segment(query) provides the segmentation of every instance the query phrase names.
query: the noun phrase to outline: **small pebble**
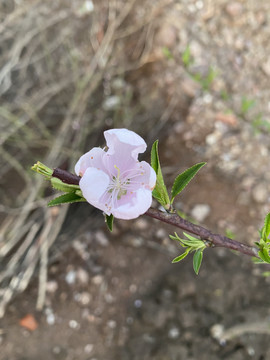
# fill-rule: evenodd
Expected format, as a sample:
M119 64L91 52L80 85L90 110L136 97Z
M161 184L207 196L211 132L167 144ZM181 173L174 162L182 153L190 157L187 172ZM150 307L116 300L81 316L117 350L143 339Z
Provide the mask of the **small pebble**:
M73 329L78 329L80 327L79 323L75 320L70 320L69 323L69 327Z
M219 138L219 135L216 131L207 135L205 140L207 145L212 146L216 144Z
M159 239L165 239L163 238L167 237L167 231L166 233L165 229L161 228L157 230L156 233L156 237Z
M179 337L180 333L179 329L176 327L174 327L170 329L168 333L168 337L171 339L175 339Z
M207 217L210 213L211 210L209 205L207 204L196 204L191 211L191 215L195 220L199 222L203 222Z
M103 103L103 109L106 110L113 110L117 108L120 104L121 99L120 98L119 96L111 96L107 98Z
M55 281L48 281L46 284L46 291L49 293L53 293L51 294L55 293L58 288L58 283Z
M243 7L241 3L237 2L233 1L235 2L231 2L226 6L226 10L227 14L233 18L237 17L237 16L241 15L242 11L243 11Z
M134 306L137 308L141 308L142 304L142 301L139 299L138 299L134 301Z
M60 346L54 346L52 350L53 354L58 355L60 354L62 350Z
M135 293L137 290L137 285L133 284L132 283L129 287L129 291L132 293Z
M92 282L96 285L100 285L101 284L103 280L103 276L99 275L97 275L92 278Z
M79 268L77 271L76 276L79 282L84 285L88 283L89 279L89 275L87 271L82 268Z
M55 315L53 313L49 313L46 318L47 323L50 325L54 325L55 323Z
M175 47L176 37L176 29L171 25L169 23L163 22L160 29L157 33L156 38L158 45L169 48L172 48L174 45Z
M89 354L93 351L94 345L92 344L87 344L84 348L84 352L87 354Z
M109 320L107 323L108 327L112 329L116 328L117 324L116 321L112 320Z
M70 270L66 275L65 279L68 284L71 285L75 283L76 279L76 272L74 270Z
M253 188L252 193L253 199L258 203L263 203L267 201L268 197L268 193L266 184L262 183L259 183Z
M217 340L220 340L222 338L224 331L224 326L220 324L216 324L211 327L210 332L213 338Z
M249 355L250 356L254 356L255 355L255 351L253 347L249 346L247 347L247 351Z
M90 303L91 299L92 298L90 294L86 292L82 292L81 294L80 303L83 305L88 305Z
M109 241L107 237L105 236L104 232L100 231L97 231L95 237L96 240L98 244L104 247L107 247L109 245Z
M106 303L111 304L113 303L115 299L114 298L112 295L113 294L107 293L106 293L104 297L106 302Z
M147 222L145 219L140 218L136 221L135 226L138 228L136 229L143 230L144 230L148 228L149 226L148 220Z

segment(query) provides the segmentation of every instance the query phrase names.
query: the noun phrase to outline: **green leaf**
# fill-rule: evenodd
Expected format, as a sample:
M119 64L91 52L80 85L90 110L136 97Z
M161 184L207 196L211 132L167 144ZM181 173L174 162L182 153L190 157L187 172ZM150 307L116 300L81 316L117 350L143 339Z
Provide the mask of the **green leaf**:
M181 241L181 240L175 231L175 236L171 235L169 235L169 238L173 240L180 241Z
M264 258L265 258L267 263L270 263L269 249L268 248L264 248L263 250Z
M184 253L179 256L175 257L172 261L172 263L174 263L178 262L182 260L188 255L189 251L190 250L186 250Z
M269 263L270 262L269 259L269 255L264 253L266 252L264 250L266 249L264 249L260 251L259 250L258 254L261 259L266 263Z
M55 177L52 177L51 179L51 183L52 187L56 189L57 190L65 192L75 192L76 190L80 190L80 189L79 185L75 185L69 184L63 182L59 179Z
M197 241L199 240L200 241L202 240L197 239L199 238L196 238L193 236L185 232L182 233L188 238L188 239L194 241L192 240Z
M67 203L81 202L86 201L85 199L80 196L79 196L74 192L72 193L67 193L55 198L56 199L51 200L48 204L48 206L54 206L62 204Z
M265 263L263 260L255 257L253 257L252 260L254 264L261 264Z
M158 140L156 140L153 145L152 147L151 154L151 165L154 170L155 171L157 176L156 185L152 193L153 196L167 211L170 207L170 201L167 189L164 182L159 160L158 151Z
M203 257L203 250L198 250L194 253L193 260L193 268L196 274L198 275L202 261Z
M173 203L175 196L179 194L187 185L193 178L200 169L206 164L205 162L201 162L192 166L192 167L186 170L182 173L177 176L174 182L171 192L172 195L171 204Z
M159 166L160 168L158 153L158 140L157 140L153 143L151 151L151 166L157 174L158 172Z
M270 214L269 212L265 218L264 223L265 239L265 240L269 238L270 232Z
M189 67L193 62L193 60L191 56L190 46L187 46L182 55L182 60L185 67Z
M169 60L173 59L173 57L172 53L169 49L168 47L163 47L162 50L164 56Z
M111 215L107 215L106 213L105 220L105 221L109 230L112 232L113 228L113 225L114 217L111 213Z
M244 115L253 107L255 106L256 102L254 99L248 99L248 98L244 96L242 99L241 106L241 113Z

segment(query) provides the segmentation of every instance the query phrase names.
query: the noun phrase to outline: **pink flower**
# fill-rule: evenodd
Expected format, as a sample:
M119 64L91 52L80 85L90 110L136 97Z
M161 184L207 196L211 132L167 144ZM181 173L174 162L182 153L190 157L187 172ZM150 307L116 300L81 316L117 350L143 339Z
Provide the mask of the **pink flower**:
M151 205L152 199L152 191L156 182L156 173L146 161L138 162L138 154L146 151L146 143L138 134L126 129L112 129L104 132L108 150L95 147L80 158L75 166L75 172L82 177L80 181L79 185L85 198L90 204L103 211L108 215L113 214L116 218L125 219L133 219L146 212Z

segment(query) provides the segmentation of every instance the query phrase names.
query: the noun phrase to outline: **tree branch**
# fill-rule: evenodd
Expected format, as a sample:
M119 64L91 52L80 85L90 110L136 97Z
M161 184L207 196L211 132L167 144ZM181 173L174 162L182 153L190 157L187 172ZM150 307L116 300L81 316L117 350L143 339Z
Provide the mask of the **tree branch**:
M209 230L201 226L192 223L184 219L177 214L173 213L162 212L156 209L151 208L144 214L156 219L177 227L181 229L197 236L202 240L209 242L208 245L210 247L222 247L237 251L247 255L252 256L258 257L258 251L256 247L253 247L231 239L225 236L213 233Z
M197 236L202 240L206 241L208 247L221 247L231 249L250 256L258 257L258 248L250 246L221 235L212 233L211 231L201 226L192 223L184 219L175 213L162 212L154 208L150 208L145 214L146 215L179 228L184 231L186 231ZM59 168L55 168L53 172L52 176L57 178L61 180L65 183L71 184L78 185L81 178L67 171L63 170Z

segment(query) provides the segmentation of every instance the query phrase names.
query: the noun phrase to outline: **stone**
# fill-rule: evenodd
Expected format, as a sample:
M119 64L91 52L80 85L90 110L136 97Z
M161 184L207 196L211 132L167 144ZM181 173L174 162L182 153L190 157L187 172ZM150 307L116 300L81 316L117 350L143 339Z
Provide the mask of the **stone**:
M195 220L199 222L203 222L210 213L211 210L209 205L207 204L196 204L191 211L191 215Z
M254 200L258 203L263 203L267 201L268 195L268 191L267 187L265 183L259 183L253 188L252 192L252 196Z
M233 18L237 17L242 14L243 10L243 7L241 3L237 2L230 2L226 7L226 11L229 16Z
M107 247L109 245L109 241L107 237L106 236L103 231L97 231L95 237L96 240L98 244L104 247Z
M121 100L119 96L111 96L107 98L106 98L104 102L103 103L103 109L108 111L110 110L114 110L119 107Z
M176 40L176 29L171 25L165 22L162 25L156 36L156 40L157 44L162 46L165 47L171 48L174 47Z
M89 279L89 275L87 271L82 268L79 268L77 271L76 275L77 279L78 280L80 284L84 285L88 283Z

